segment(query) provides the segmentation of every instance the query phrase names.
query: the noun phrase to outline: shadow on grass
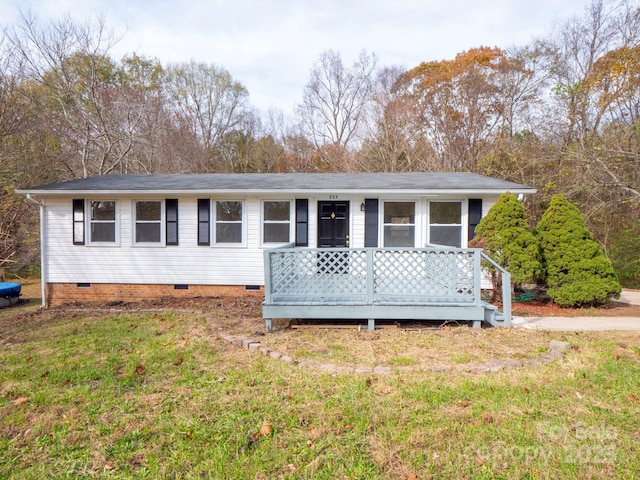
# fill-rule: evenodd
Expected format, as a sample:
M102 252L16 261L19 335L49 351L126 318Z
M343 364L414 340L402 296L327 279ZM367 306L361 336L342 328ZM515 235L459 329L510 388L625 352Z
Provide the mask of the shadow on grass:
M34 312L40 309L41 305L41 298L21 298L16 304L0 308L0 318L6 318L12 316L18 315L24 313L29 313Z

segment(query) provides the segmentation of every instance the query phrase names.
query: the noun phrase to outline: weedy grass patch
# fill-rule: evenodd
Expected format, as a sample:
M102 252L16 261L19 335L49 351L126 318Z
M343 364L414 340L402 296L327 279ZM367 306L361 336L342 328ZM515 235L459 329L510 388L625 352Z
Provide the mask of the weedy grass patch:
M16 318L16 324L3 323L0 332L0 478L29 478L324 479L484 478L632 478L640 469L637 448L639 440L640 344L636 334L617 332L555 334L494 329L477 332L467 329L433 332L292 333L267 335L266 340L314 360L351 363L371 362L390 365L392 374L333 374L316 369L288 364L231 345L217 337L218 326L230 327L229 318L217 324L217 312L153 312L97 314L59 311ZM444 372L401 369L427 362L452 362L464 353L470 363L499 358L536 356L551 337L570 342L572 348L553 364L508 369L495 373Z

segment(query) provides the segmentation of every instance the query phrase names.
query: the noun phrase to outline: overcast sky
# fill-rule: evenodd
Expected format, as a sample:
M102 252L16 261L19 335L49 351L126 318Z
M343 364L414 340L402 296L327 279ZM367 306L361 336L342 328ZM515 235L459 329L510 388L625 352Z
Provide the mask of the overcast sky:
M397 66L411 68L425 61L451 59L458 53L479 46L496 46L507 49L515 45L524 45L534 38L547 35L555 25L575 15L582 15L588 0L266 0L0 0L0 19L6 27L16 21L20 10L29 10L42 22L68 14L81 21L97 14L103 15L109 28L124 36L111 53L117 58L134 51L141 56L157 58L163 64L193 60L222 66L248 89L250 103L262 111L274 108L290 113L302 97L302 92L312 66L322 52L331 49L339 52L345 64L351 64L363 49L378 56L378 66Z

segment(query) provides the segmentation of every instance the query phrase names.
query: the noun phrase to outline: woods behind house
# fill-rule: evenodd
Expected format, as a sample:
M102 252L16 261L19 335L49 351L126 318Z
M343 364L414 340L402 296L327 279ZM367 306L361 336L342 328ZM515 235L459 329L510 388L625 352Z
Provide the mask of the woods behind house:
M544 37L516 47L475 46L447 60L428 61L409 68L379 65L375 54L364 51L350 64L337 51L327 50L311 65L309 78L293 116L280 111L258 112L250 103L250 92L222 66L191 61L166 65L138 53L115 59L111 52L119 39L100 17L81 22L69 17L45 21L24 14L18 24L5 26L0 43L0 267L19 273L38 265L37 209L13 190L38 184L111 173L289 172L398 171L470 171L537 187L539 192L526 206L531 222L537 222L555 194L562 194L579 208L595 238L614 263L619 278L625 286L640 287L640 134L640 7L637 1L596 0L585 6L582 14L565 21Z

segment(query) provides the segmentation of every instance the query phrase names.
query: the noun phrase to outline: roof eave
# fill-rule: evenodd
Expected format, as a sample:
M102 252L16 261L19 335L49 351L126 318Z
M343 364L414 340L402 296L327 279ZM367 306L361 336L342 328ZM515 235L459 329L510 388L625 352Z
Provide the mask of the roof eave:
M41 196L45 197L62 196L86 196L125 195L129 196L166 195L196 196L201 195L270 195L286 193L296 195L346 194L377 195L383 194L388 195L412 195L417 196L440 195L475 195L498 194L508 191L514 194L534 194L538 191L534 188L519 187L511 189L488 188L470 189L377 189L370 188L362 189L335 190L335 188L325 189L226 189L168 190L146 190L142 189L128 190L43 190L17 189L15 193Z

